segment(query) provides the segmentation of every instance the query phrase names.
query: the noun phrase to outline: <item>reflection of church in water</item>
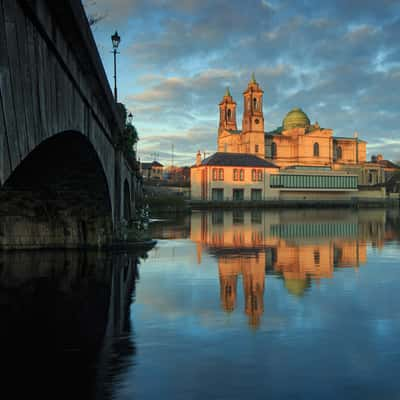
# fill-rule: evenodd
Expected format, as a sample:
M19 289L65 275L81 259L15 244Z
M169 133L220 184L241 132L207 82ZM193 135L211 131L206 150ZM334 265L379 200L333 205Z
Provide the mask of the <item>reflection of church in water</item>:
M201 261L203 248L218 258L221 306L226 312L232 312L237 306L237 302L239 286L238 282L242 277L245 313L249 316L249 324L254 327L258 326L264 310L264 297L266 274L277 275L283 278L283 284L290 294L296 296L303 296L312 283L324 278L332 278L335 268L357 268L367 261L367 245L378 247L383 246L385 231L385 212L381 210L370 210L365 213L355 213L349 210L341 210L340 214L334 211L322 210L308 210L304 211L290 210L272 212L257 210L233 210L229 211L216 210L205 212L193 213L191 219L191 240L197 243L199 264Z

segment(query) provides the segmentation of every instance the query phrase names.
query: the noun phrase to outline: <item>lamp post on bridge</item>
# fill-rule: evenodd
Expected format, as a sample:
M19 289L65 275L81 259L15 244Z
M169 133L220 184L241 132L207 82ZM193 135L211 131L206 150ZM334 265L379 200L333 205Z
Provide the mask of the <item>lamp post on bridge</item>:
M133 120L133 114L130 112L127 117L127 121L129 125L131 125Z
M115 32L111 37L113 47L114 61L114 92L115 102L117 102L117 82L116 63L116 54L120 52L117 51L117 49L121 40L120 36L119 36L117 31L115 31Z

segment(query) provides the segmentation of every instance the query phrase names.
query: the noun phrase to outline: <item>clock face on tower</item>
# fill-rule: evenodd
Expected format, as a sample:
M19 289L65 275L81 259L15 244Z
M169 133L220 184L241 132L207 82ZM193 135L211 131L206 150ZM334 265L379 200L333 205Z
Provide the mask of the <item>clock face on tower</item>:
M255 123L258 124L259 124L260 120L259 122L259 119L255 119Z

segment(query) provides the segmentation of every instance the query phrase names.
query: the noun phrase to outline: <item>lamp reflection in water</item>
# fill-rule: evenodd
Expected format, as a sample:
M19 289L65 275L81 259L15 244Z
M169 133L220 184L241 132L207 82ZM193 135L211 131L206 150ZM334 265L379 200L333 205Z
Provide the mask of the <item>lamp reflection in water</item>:
M216 257L218 261L221 306L223 310L231 314L237 307L238 277L242 276L244 297L244 309L249 318L250 327L258 328L264 309L264 298L266 275L273 274L282 277L285 288L292 296L304 296L313 282L333 277L335 268L358 268L367 262L367 249L368 243L378 247L383 246L385 230L385 212L381 210L371 210L362 214L355 213L350 210L341 210L340 214L333 210L290 210L280 211L244 210L215 210L203 212L194 212L191 217L190 239L197 244L197 259L200 264L204 250Z

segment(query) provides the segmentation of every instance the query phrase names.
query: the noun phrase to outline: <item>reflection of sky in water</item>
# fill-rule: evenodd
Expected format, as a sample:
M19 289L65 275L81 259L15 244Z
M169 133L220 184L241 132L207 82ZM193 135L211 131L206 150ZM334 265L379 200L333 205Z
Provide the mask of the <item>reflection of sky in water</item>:
M218 258L203 250L201 264L197 263L196 244L189 240L161 241L140 266L140 276L132 309L132 323L138 350L134 365L122 376L117 398L127 399L136 394L138 398L204 399L325 398L333 399L342 398L392 398L400 392L397 370L400 365L400 351L398 347L400 332L400 318L399 265L400 247L398 243L387 243L379 248L368 246L366 263L357 268L336 268L331 278L312 279L302 295L292 295L280 273L268 273L265 279L264 308L258 329L250 328L245 310L243 276L238 276L236 308L228 314L221 308Z

